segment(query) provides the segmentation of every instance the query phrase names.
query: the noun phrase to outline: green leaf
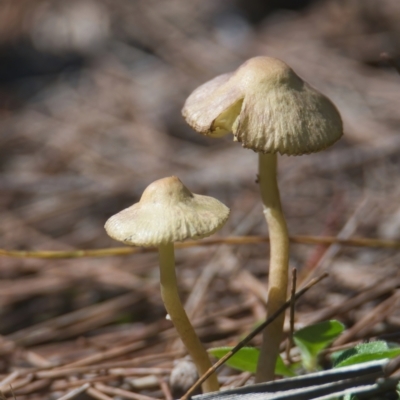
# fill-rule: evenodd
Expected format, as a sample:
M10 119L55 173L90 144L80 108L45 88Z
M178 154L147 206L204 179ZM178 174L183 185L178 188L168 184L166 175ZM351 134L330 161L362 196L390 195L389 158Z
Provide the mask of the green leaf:
M256 372L257 364L259 356L259 349L251 347L242 348L230 358L229 358L225 364L235 369L242 371L246 371L254 373ZM295 376L294 372L288 367L284 363L281 357L279 355L276 365L275 373L278 375L289 376ZM234 347L220 347L218 348L214 348L207 350L210 354L219 359L226 355Z
M393 358L400 355L400 347L394 347L389 345L384 341L373 341L375 342L365 343L359 344L352 348L346 350L342 352L336 359L334 364L334 368L344 367L346 366L358 364L370 361L378 360L388 358Z
M317 369L317 360L318 354L335 340L344 330L344 325L336 320L330 320L305 327L294 333L293 339L300 351L303 365L307 370L312 371Z
M346 394L343 399L344 400L356 400L358 399L357 396L350 393L348 394Z
M227 361L225 364L231 367L242 371L246 371L254 373L256 370L259 354L259 350L255 348L249 347L243 347L229 359ZM217 348L213 348L208 350L208 352L218 359L219 359L226 355L234 347L221 347Z
M288 366L287 367L280 355L278 357L275 368L275 373L276 375L280 375L290 377L296 376L296 375L292 369Z

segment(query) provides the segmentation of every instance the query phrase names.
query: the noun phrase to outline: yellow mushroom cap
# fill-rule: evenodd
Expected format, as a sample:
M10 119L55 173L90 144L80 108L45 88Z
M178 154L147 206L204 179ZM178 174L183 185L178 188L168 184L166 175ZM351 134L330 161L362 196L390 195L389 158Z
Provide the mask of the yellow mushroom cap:
M305 82L283 61L268 57L255 57L242 64L235 72L218 76L195 90L186 100L182 113L188 123L197 131L205 135L216 137L232 132L237 140L245 147L258 152L298 155L320 151L336 142L343 135L343 127L339 112L329 99Z
M118 241L137 246L154 246L189 239L208 237L224 225L229 215L229 209L215 198L191 193L176 176L172 176L155 181L146 188L139 202L109 218L105 224L105 228L109 236Z

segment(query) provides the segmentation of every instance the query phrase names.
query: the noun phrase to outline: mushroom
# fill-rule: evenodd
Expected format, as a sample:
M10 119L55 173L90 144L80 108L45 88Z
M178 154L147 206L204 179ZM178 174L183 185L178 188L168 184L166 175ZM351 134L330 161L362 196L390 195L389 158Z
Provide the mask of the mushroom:
M182 113L188 123L198 132L211 137L219 137L232 132L235 140L241 142L243 147L251 149L259 154L259 174L258 178L263 205L263 211L269 228L270 244L269 287L267 313L271 315L285 302L287 293L289 248L287 227L282 210L276 174L277 170L277 153L291 155L300 155L321 151L336 142L343 134L341 116L331 101L304 81L283 61L269 57L256 57L250 59L240 66L235 72L221 75L197 88L186 100ZM275 367L283 332L284 314L263 331L263 341L256 374L256 382L273 380Z
M222 227L229 215L229 209L223 204L212 197L192 194L177 177L173 176L155 181L146 188L139 202L109 218L104 226L109 236L118 241L137 246L153 246L158 247L159 257L161 294L166 309L182 341L186 347L196 366L200 377L212 366L209 357L196 334L181 303L179 296L175 271L174 242L192 238L201 238L209 236ZM219 386L215 373L203 385L203 392L219 391Z

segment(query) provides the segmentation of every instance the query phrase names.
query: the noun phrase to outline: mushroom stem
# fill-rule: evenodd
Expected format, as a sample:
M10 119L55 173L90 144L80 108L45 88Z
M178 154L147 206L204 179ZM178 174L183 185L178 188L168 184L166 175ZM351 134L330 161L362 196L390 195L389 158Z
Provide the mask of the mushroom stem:
M270 259L268 284L269 288L268 293L267 315L269 316L276 312L286 301L288 278L289 241L286 223L282 210L278 185L277 182L277 154L267 154L259 153L259 182L263 206L263 211L268 225L270 240ZM284 313L271 324L263 331L263 339L256 374L256 383L274 380L274 375L275 367L283 332Z
M174 247L173 242L159 246L160 281L162 298L166 309L182 341L186 347L197 368L199 376L202 376L212 365L208 355L205 349L201 343L192 326L183 307L179 296L175 271L175 266ZM203 383L202 388L205 393L219 390L219 385L216 374L213 374Z

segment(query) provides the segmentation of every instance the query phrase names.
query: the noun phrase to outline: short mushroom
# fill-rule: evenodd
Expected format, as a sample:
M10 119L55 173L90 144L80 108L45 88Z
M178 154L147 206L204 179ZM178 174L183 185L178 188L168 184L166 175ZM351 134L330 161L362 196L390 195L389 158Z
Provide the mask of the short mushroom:
M161 294L167 311L181 339L193 360L201 377L211 366L211 363L207 353L196 334L181 303L179 296L175 271L174 242L181 241L191 238L195 239L209 236L222 227L229 215L229 209L223 204L214 198L191 193L177 177L173 176L155 181L146 188L139 202L111 217L105 224L105 228L109 236L116 240L132 245L149 247L150 246L158 247L159 257ZM203 392L210 392L220 390L217 378L214 373L203 385Z
M283 61L268 57L255 57L242 64L235 72L221 75L197 88L186 100L182 113L188 123L198 132L211 137L219 137L232 132L235 140L241 142L243 146L259 153L259 181L264 213L269 228L270 246L269 288L267 312L270 316L285 302L287 293L289 247L287 227L282 210L276 174L277 170L277 153L291 155L299 155L321 151L336 142L343 134L342 120L339 113L331 101L304 81ZM262 348L256 375L256 382L272 380L282 338L284 315L264 330Z

